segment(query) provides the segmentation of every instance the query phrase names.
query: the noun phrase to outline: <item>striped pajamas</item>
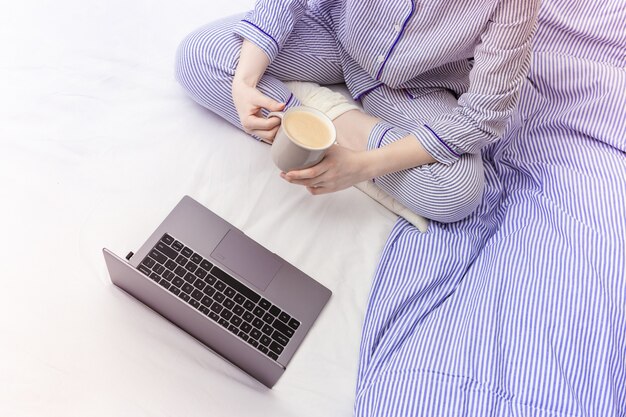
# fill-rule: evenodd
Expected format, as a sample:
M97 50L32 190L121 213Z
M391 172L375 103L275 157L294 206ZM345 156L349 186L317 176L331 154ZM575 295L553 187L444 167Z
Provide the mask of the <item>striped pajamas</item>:
M260 0L252 12L210 24L192 33L182 42L177 55L176 77L195 101L241 128L231 95L232 80L238 60L242 37L251 40L267 54L271 63L257 87L266 95L291 107L300 104L282 82L293 80L332 84L345 82L354 98L361 101L364 110L382 120L372 131L368 140L368 150L383 146L411 134L415 135L422 145L438 162L389 174L375 179L378 185L416 213L439 222L454 222L471 215L482 199L484 178L480 152L483 147L499 138L516 104L519 90L528 68L530 45L536 11L536 0L519 7L513 0L493 0L461 5L457 2L428 1L418 4L408 1L335 1L321 0L309 2L294 0L281 2Z

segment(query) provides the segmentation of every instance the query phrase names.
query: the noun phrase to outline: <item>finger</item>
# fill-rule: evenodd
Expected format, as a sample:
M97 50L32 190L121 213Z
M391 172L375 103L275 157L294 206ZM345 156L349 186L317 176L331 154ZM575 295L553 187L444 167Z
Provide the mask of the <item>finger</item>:
M291 171L286 173L285 179L291 182L306 180L310 179L314 179L325 173L329 168L328 164L326 164L322 161L313 167L301 170Z
M275 128L280 125L281 121L280 119L276 117L266 118L254 116L249 116L245 122L247 128L251 130L270 130Z
M327 194L331 192L332 192L332 190L324 187L306 187L307 191L311 194L314 195L318 195Z
M261 91L256 90L253 99L254 104L271 111L280 111L284 109L285 103L281 103L267 96L260 92Z
M260 138L268 143L273 143L273 141L275 137L279 127L276 127L270 130L254 130L250 131L251 134L256 136Z

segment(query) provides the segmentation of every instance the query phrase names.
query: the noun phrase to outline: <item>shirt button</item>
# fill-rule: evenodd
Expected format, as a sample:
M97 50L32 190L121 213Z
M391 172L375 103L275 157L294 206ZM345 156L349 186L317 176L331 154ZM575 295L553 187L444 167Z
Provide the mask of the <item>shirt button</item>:
M380 55L377 57L377 61L380 63L383 63L385 61L385 57L384 55Z
M393 27L396 32L400 32L401 30L401 26L399 24L395 24L397 25L393 25L395 26Z

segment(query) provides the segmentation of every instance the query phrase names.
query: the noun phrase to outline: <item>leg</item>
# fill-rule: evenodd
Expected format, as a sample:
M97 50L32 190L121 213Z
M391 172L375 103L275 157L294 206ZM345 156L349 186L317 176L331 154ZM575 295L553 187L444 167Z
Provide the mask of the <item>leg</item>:
M484 185L484 176L481 155L466 154L457 162L449 166L435 163L389 174L375 179L376 184L413 211L427 218L445 223L461 220L473 212L481 201ZM436 89L411 94L405 90L396 90L382 86L362 97L363 108L370 114L383 119L370 131L367 147L371 149L382 146L407 136L418 125L426 123L438 114L447 111L456 105L456 98L446 90Z
M231 91L232 80L237 63L241 46L241 39L232 33L232 28L243 16L234 16L213 23L199 29L185 38L178 49L176 63L176 78L195 101L241 129L241 125L232 100ZM336 83L344 81L337 53L337 44L334 37L314 16L306 15L296 27L290 39L262 78L258 86L259 90L268 96L291 107L300 104L282 82L295 78L322 83ZM320 56L319 50L329 51Z

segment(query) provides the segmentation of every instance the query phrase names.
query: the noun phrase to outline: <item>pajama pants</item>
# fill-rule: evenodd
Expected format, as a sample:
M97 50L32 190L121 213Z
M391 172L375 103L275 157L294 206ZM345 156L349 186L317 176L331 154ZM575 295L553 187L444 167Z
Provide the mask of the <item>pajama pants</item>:
M376 184L414 212L432 220L447 223L458 221L470 215L482 200L484 185L484 172L480 154L466 154L453 164L447 165L438 162L392 173L374 179ZM176 78L195 101L241 129L239 117L233 103L231 92L233 76L237 65L242 41L233 31L234 26L243 16L234 16L210 24L195 31L185 38L178 49L176 61ZM341 56L341 46L336 39L332 26L313 11L309 11L296 25L291 35L260 81L257 87L261 92L289 108L300 104L283 82L288 81L309 81L325 85L345 82ZM364 111L382 120L372 130L368 139L368 150L379 148L407 136L413 130L457 105L457 98L448 90L437 86L420 89L395 89L382 85L359 97Z

